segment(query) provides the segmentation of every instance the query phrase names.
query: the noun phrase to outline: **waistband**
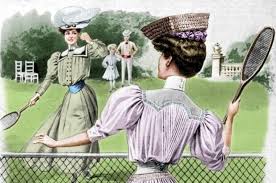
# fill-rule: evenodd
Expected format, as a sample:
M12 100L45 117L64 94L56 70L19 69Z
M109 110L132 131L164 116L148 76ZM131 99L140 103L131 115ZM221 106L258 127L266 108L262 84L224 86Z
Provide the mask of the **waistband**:
M139 174L135 174L129 177L128 183L146 182L159 182L176 183L176 181L175 179L170 173L166 172L163 172L159 173L153 173ZM158 180L160 181L155 181Z
M74 93L74 94L79 92L85 85L85 84L84 80L81 80L76 83L72 85L68 86L69 90L70 93Z
M124 58L131 58L131 55L120 55Z
M137 169L135 173L135 174L139 174L156 173L160 173L164 172L163 173L168 171L168 165L170 164L157 162L153 161L150 161L152 162L147 162L145 163L141 162L137 162Z

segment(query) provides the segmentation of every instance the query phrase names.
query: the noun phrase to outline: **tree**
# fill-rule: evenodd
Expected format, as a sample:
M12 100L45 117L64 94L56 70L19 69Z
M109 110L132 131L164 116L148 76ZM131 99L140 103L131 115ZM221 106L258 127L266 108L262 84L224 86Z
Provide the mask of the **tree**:
M209 64L208 65L203 67L202 72L201 70L200 75L202 75L204 77L211 77L212 73L212 66L213 65Z
M130 39L135 42L140 49L136 56L141 56L143 47L145 46L146 39L140 30L143 26L158 18L154 17L147 13L126 12L124 11L107 11L101 13L92 20L89 26L83 30L91 33L93 37L102 40L104 43L109 44L114 43L118 45L123 39L122 32L126 29L130 29L132 32Z
M254 34L246 38L244 42L236 42L231 45L228 54L227 53L228 62L232 62L237 63L243 62L244 59L247 54L248 51L256 36L256 34ZM269 90L271 90L270 81L270 79L274 78L274 76L273 74L269 72L268 68L266 68L264 67L261 71L253 80L254 81L258 82L268 89ZM269 62L271 57L269 55L266 62ZM235 76L234 80L237 79Z
M43 13L45 14L39 15L35 9L28 12L23 16L19 13L14 14L13 16L7 19L3 22L3 27L1 33L1 49L5 48L9 41L13 38L19 36L22 32L27 31L31 28L38 28L42 26L48 26L54 28L51 22L51 14L48 12Z
M264 68L263 71L262 71L252 80L255 81L261 84L266 88L271 91L272 89L272 85L271 87L270 82L271 80L273 84L273 79L275 78L275 74L268 71L270 70L268 68Z
M47 61L53 52L58 51L64 50L65 44L63 38L61 34L55 31L50 27L46 26L42 26L36 29L32 28L27 31L25 31L18 36L10 38L9 44L6 45L6 49L1 53L3 66L2 72L2 76L13 78L14 76L14 60L20 60L24 61L27 60L31 60L35 62L36 70L40 76L44 77L46 73Z
M3 63L1 75L10 78L14 77L14 60L35 60L36 70L39 74L41 79L45 77L48 59L53 52L66 50L66 45L64 41L63 35L59 33L55 27L47 22L48 13L47 15L43 15L43 18L46 19L45 24L31 27L24 31L22 31L15 35L9 36L5 48L2 48L1 55L2 63ZM102 41L107 45L111 43L119 44L122 40L122 33L124 29L128 29L132 30L131 40L135 42L139 49L137 56L140 57L145 46L145 38L140 30L144 25L156 19L148 13L138 13L119 11L106 11L108 12L103 12L94 17L89 26L82 31L86 31L91 35L93 39L98 39ZM101 78L104 72L104 69L101 64L102 59L96 59L92 61L91 68L91 77L96 78ZM18 15L15 22L19 20L21 25L29 25L34 19L34 22L41 17L37 13L32 11L26 17ZM143 68L137 66L133 68L133 77L142 77ZM80 41L80 46L81 46L87 43ZM32 14L32 19L29 18ZM10 27L14 27L12 24Z
M230 51L227 51L227 58L229 63L241 63L244 59L253 41L256 36L255 34L254 34L245 39L245 41L241 42L236 42L232 43L232 45L227 49Z
M228 61L231 63L238 63L242 62L243 59L242 56L239 55L238 50L237 48L233 49L232 49L229 54L228 57Z

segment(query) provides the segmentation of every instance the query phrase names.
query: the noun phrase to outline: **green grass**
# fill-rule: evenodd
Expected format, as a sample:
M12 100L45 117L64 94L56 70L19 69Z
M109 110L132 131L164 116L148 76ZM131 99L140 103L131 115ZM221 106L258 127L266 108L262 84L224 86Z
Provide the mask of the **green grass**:
M235 121L233 140L232 152L262 152L267 125L268 99L268 94L264 87L256 83L252 83L245 90L242 96L240 112ZM67 88L53 83L48 90L34 107L30 108L23 113L18 123L12 128L5 132L5 138L7 146L7 151L12 151L16 152L20 151L25 144L43 123L57 108L61 103ZM223 117L227 109L228 103L231 99L238 84L237 82L213 82L196 78L187 81L186 90L188 94L197 104L214 112L219 116ZM34 84L24 84L9 80L5 80L6 87L7 103L8 111L14 111L24 106L34 93L38 85ZM127 152L127 145L124 131L118 134L103 140L100 142L101 152ZM99 107L99 114L108 98L108 83L103 81L94 80L90 80L86 82L95 89L97 96ZM161 88L164 82L155 78L151 79L136 80L135 83L140 85L142 89L150 89Z

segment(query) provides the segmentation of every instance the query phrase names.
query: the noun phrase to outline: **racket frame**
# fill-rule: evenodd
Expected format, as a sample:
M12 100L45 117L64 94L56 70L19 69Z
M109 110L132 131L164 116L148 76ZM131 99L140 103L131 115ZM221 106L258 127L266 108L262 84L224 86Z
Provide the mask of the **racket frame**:
M0 121L7 116L13 114L14 113L18 114L17 115L16 121L15 119L14 122L11 123L11 124L4 128L2 128L2 130L6 130L10 128L14 125L16 124L20 117L22 112L26 110L30 105L28 104L26 105L18 111L11 112L3 116L0 120Z
M258 34L255 38L248 51L245 58L244 57L243 67L242 65L241 75L240 84L237 90L236 91L235 95L233 98L232 103L234 103L240 96L242 92L245 87L259 72L262 68L269 54L273 44L275 36L275 32L274 28L270 27L264 27ZM245 67L251 52L262 32L263 32L268 29L271 29L273 33L272 37L271 41L272 40L269 46L268 53L265 57L264 60L260 66L255 71L250 77L245 80L243 80L244 73ZM223 120L223 124L225 124L227 119L227 112Z

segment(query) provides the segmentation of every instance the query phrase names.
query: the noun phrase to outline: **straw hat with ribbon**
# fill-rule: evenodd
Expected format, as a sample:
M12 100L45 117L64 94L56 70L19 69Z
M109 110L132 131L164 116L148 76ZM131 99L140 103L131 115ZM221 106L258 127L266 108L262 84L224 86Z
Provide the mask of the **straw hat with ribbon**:
M152 40L164 35L168 35L168 34L183 38L199 41L205 41L207 34L206 35L206 30L208 26L209 13L187 13L189 14L185 14L170 16L157 20L145 26L141 29L145 36Z

